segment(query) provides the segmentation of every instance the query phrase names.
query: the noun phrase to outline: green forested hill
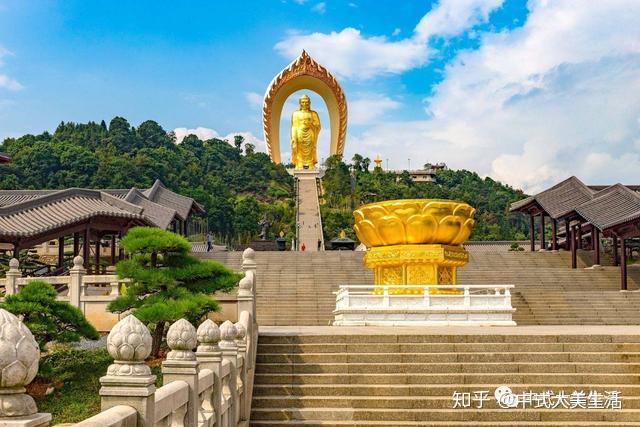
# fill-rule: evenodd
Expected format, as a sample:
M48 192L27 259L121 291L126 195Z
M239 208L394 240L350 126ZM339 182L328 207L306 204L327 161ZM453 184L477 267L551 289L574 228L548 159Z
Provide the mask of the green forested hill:
M259 221L266 213L273 224L271 233L293 230L294 213L293 198L293 180L282 165L274 165L265 153L257 152L251 144L245 144L240 136L230 143L219 139L202 141L192 135L185 138L181 144L176 144L174 138L154 121L145 121L134 129L124 118L116 117L107 126L104 121L100 123L61 123L53 134L45 133L5 139L0 149L12 155L13 162L0 168L0 189L59 189L71 187L110 188L149 188L157 178L171 189L194 198L205 206L210 227L219 240L230 243L250 240L260 232Z
M231 244L242 243L256 238L260 231L259 221L266 216L271 224L269 237L274 239L282 229L289 239L294 235L295 210L293 192L293 180L283 165L274 165L265 153L257 152L239 136L230 142L214 138L203 141L192 135L185 138L180 144L157 123L149 120L134 128L124 118L116 117L109 123L61 123L54 132L5 139L0 149L12 155L13 163L0 167L0 189L59 189L71 187L110 188L150 187L157 178L174 191L193 197L205 206L210 227L219 241ZM437 183L412 183L408 173L397 178L395 174L369 169L369 160L357 154L349 165L334 157L327 159L324 181L325 199L322 209L325 237L330 240L343 229L352 235L352 209L363 203L394 198L447 198L463 200L477 208L477 222L472 239L524 239L528 230L523 218L507 213L508 203L524 197L523 193L488 178L483 179L473 172L445 170L437 174Z
M370 160L356 154L349 166L336 157L329 158L326 163L327 167L323 181L325 196L324 204L321 208L326 239L333 239L343 229L354 238L352 210L361 204L391 199L412 198L433 198L452 199L464 201L476 208L476 224L470 239L477 240L516 240L525 239L528 235L528 224L522 215L509 213L508 208L511 202L525 198L524 193L489 178L482 178L476 173L464 170L442 170L437 173L435 183L414 183L408 172L399 175L379 169L369 170Z

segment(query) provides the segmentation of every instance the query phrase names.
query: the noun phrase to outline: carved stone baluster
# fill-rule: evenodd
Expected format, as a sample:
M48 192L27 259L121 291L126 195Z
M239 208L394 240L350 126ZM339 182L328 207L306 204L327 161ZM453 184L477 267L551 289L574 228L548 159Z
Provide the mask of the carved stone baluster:
M171 350L167 355L167 359L162 363L163 383L167 384L170 382L179 380L184 381L189 385L189 397L184 425L187 427L197 427L200 414L200 405L198 385L199 368L195 353L193 351L197 344L197 335L195 327L185 319L180 319L171 325L167 334L167 344Z
M219 344L222 354L222 359L230 361L231 367L231 371L229 381L229 386L231 394L229 413L230 425L237 425L238 422L239 406L237 391L237 366L238 348L235 341L237 334L237 330L235 326L231 321L227 320L220 326L221 340Z
M143 361L149 356L151 350L152 338L147 327L133 315L128 315L113 327L107 338L107 349L110 355L115 359L113 364L109 366L106 376L99 378L102 386L100 390L102 411L118 405L127 405L135 408L138 414L137 426L148 427L153 426L155 421L155 375L152 375L150 369Z
M212 371L214 375L214 389L211 397L216 426L221 425L220 411L222 396L222 386L220 378L220 365L222 360L221 353L218 343L220 339L220 331L217 325L211 319L207 319L197 328L197 339L199 343L196 352L196 357L200 365L200 369L208 369Z

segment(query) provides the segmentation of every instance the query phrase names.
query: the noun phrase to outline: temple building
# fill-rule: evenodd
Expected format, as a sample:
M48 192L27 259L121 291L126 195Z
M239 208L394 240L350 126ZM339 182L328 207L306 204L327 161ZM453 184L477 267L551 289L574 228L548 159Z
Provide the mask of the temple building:
M561 248L571 251L571 268L577 268L577 249L587 249L593 252L593 265L601 265L601 241L602 237L611 239L611 244L614 265L621 265L620 286L622 290L627 290L627 240L640 237L640 186L627 186L620 184L609 186L588 186L573 176L537 194L511 204L510 211L523 213L530 216L530 241L531 251L536 251L536 229L538 229L539 243L540 250L557 250ZM545 218L549 217L551 224L551 245L547 246ZM558 229L559 222L563 224L563 230Z
M13 251L13 256L17 256L19 251L57 240L56 262L61 274L64 270L65 238L73 238L73 256L82 255L86 268L90 268L93 257L93 272L100 272L102 267L100 258L105 256L104 246L109 246L110 265L114 264L122 255L117 248L117 240L133 226L144 225L168 229L186 235L195 216L204 214L204 208L193 199L176 193L165 187L161 181L156 180L152 187L145 189L93 189L73 188L61 190L0 190L0 244L4 249Z

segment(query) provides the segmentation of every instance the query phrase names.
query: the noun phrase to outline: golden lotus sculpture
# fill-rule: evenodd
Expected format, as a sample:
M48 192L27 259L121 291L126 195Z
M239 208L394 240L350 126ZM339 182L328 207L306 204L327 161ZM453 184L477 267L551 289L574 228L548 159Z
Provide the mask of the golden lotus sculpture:
M474 223L475 209L464 202L435 199L407 199L405 200L392 200L364 205L354 211L355 223L354 227L360 241L370 248L365 255L364 260L366 266L374 270L375 285L404 285L397 288L390 288L389 292L393 294L410 294L423 293L422 288L415 285L455 285L457 280L457 268L468 263L468 254L461 245L470 236ZM441 289L435 293L458 292L454 289Z

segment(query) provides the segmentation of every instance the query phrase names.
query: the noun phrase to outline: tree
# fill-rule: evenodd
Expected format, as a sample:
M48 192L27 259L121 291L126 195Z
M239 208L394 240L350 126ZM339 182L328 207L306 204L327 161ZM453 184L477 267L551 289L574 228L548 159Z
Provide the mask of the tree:
M83 337L91 339L98 339L99 335L95 328L88 322L81 311L67 302L57 300L58 293L49 283L39 280L29 281L16 295L7 295L1 307L14 314L21 317L26 326L30 329L41 348L48 342L73 342L78 341Z
M220 290L228 291L233 288L241 276L229 270L219 263L211 261L202 261L189 254L191 247L185 238L169 231L151 227L134 227L121 239L121 245L131 258L119 262L116 267L119 278L132 280L125 293L109 303L108 310L118 313L130 311L143 322L154 328L151 356L158 357L166 323L185 318L196 324L209 312L218 310L218 302L209 295Z
M244 137L241 135L235 135L234 138L234 144L235 148L239 151L241 150L241 147L244 141Z

